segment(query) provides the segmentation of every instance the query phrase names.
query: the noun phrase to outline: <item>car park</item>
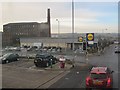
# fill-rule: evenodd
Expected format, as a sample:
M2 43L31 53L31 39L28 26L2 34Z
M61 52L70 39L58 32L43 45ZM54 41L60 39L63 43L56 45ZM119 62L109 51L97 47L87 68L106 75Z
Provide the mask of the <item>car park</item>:
M5 63L9 63L14 61L18 61L19 59L19 55L17 54L10 53L3 55L0 59L0 63L5 64Z
M57 57L56 59L53 55L47 54L36 54L35 58L34 59L34 63L36 67L47 67L51 65L52 64L53 64L57 63L58 59L57 61Z
M93 67L90 72L90 74L86 79L86 89L99 88L112 88L113 82L113 76L112 75L113 71L112 71L107 67Z

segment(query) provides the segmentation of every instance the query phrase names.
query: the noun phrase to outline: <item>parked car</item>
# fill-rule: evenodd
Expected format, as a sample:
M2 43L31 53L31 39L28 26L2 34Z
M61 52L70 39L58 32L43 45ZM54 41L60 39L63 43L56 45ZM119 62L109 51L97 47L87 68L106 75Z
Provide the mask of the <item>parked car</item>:
M75 53L84 54L85 52L81 49L77 49L73 52Z
M112 88L113 82L113 76L112 75L113 71L112 71L107 67L93 67L91 71L90 70L90 74L86 79L86 89L99 88Z
M0 63L5 64L5 63L9 63L14 61L18 61L19 59L19 55L17 54L10 53L3 55L0 59Z
M57 61L57 57L56 59L53 55L47 54L36 54L34 61L35 66L38 67L47 67L51 65L51 62L53 64L57 63L58 59Z
M57 47L56 50L57 52L61 52L62 50L62 48L61 47Z
M120 53L120 46L115 46L115 53Z

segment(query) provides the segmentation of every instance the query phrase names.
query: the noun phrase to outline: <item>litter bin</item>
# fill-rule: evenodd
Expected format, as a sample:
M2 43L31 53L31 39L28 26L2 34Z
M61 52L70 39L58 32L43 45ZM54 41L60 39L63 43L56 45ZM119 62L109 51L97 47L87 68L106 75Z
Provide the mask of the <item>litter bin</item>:
M65 62L64 61L60 61L60 68L64 68L65 66Z
M59 59L60 63L60 68L65 68L65 59L66 58L62 57Z

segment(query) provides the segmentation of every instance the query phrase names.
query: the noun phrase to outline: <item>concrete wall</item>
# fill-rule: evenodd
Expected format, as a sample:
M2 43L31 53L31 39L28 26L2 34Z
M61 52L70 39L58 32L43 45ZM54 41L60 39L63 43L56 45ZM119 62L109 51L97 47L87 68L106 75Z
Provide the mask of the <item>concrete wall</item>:
M58 47L59 46L63 48L71 48L72 46L71 47L72 43L73 40L71 38L21 38L20 41L21 46L24 45L33 46L35 42L36 43L43 43L43 46L54 46ZM78 43L77 37L75 40L74 38L74 43L77 43L75 44L78 48L80 46L77 46L82 44L79 42Z
M65 43L43 43L43 46L53 46L65 48L67 47L67 44Z

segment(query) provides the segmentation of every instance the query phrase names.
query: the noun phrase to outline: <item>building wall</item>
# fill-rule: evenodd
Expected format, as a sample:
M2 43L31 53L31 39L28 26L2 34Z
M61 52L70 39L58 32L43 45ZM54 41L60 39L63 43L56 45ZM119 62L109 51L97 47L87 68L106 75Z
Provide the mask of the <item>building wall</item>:
M48 46L46 47L50 46L54 46L59 47L73 49L71 48L72 46L72 39L68 38L59 38L61 39L55 38L22 38L20 39L21 45L21 46L25 45L32 46L35 44L33 43L42 43L43 46ZM78 38L74 39L75 43L75 47L78 48L79 47L83 47L81 46L82 44L80 41L79 43L77 39Z
M33 22L35 23L13 23L7 24L3 26L3 46L9 45L7 46L11 45L15 45L20 44L20 38L23 37L49 37L50 36L49 33L49 27L47 23L39 23Z
M51 28L50 24L51 26L50 21L50 9L48 9L47 18L47 22L42 23L32 22L16 23L9 23L5 25L3 25L3 39L2 43L3 41L3 46L19 45L20 45L20 38L23 37L51 37Z
M67 44L65 43L43 43L43 46L48 46L46 47L51 46L59 47L66 48L67 48Z

